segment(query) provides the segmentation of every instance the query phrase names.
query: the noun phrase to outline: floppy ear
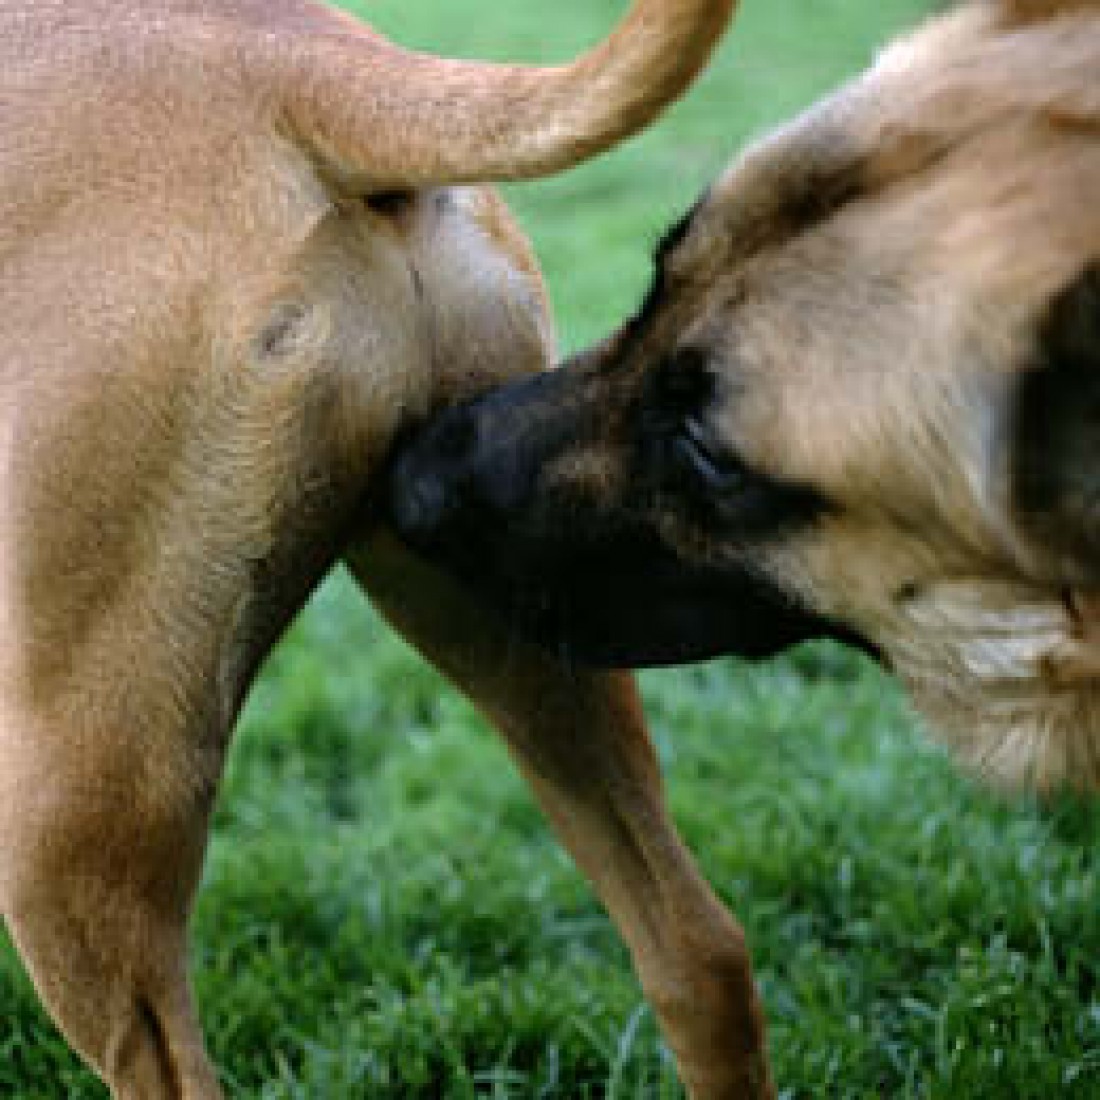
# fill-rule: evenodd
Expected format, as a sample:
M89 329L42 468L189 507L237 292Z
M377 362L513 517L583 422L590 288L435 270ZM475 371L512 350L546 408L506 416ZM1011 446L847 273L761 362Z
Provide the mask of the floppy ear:
M1040 327L1036 362L1021 379L1017 399L1014 463L1014 493L1021 520L1028 533L1053 554L1070 564L1083 581L1100 584L1100 260L1091 264L1053 300Z

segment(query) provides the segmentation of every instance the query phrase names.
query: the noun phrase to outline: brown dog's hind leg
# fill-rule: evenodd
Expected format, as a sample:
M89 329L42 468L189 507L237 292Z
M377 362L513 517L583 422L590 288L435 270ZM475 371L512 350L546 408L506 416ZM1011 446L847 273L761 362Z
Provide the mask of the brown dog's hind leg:
M55 767L26 789L19 814L4 819L11 842L0 865L0 905L16 946L48 1011L70 1043L103 1078L116 1100L219 1100L222 1094L206 1056L185 972L187 911L200 868L206 828L205 814L179 808L151 815L139 785L74 782L72 774Z
M380 609L400 631L476 702L502 733L561 839L596 889L628 945L644 989L677 1056L681 1074L694 1100L752 1100L773 1095L767 1067L764 1025L742 931L712 894L679 840L665 810L659 773L630 676L585 674L536 650L515 643L497 619L475 607L456 586L410 556L390 537L381 534L352 554L351 566Z

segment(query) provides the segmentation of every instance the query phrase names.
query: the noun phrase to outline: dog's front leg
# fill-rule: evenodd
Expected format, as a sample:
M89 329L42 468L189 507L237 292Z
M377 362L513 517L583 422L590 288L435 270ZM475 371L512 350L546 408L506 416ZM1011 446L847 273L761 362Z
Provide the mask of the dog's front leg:
M665 809L659 772L645 727L633 681L628 675L593 675L515 641L499 620L476 606L455 585L409 554L390 535L378 534L354 548L349 565L384 615L477 704L501 732L560 838L594 886L627 943L647 997L653 1005L694 1100L737 1100L772 1096L766 1058L764 1025L743 933L712 894L679 839Z

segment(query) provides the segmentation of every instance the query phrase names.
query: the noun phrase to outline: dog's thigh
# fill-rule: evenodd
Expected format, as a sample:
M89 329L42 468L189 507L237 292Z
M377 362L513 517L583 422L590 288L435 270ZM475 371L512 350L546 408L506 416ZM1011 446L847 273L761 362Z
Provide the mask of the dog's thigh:
M503 735L557 833L595 887L630 948L642 985L678 1058L681 1073L696 1100L721 1100L770 1096L763 1023L743 934L712 894L678 838L665 809L660 778L632 678L622 674L591 674L516 641L498 619L478 607L454 584L405 551L393 538L383 532L355 547L348 563L384 615L477 705Z
M3 772L3 854L0 858L0 909L44 1005L76 1051L104 1078L117 1100L217 1100L222 1094L205 1054L185 971L187 914L206 845L207 808L182 791L173 798L169 783L151 800L143 780L153 769L147 759L132 759L133 744L124 737L91 736L86 714L68 728L5 715L0 735L0 768ZM163 758L171 739L145 749L162 755L156 766L171 774L175 762Z

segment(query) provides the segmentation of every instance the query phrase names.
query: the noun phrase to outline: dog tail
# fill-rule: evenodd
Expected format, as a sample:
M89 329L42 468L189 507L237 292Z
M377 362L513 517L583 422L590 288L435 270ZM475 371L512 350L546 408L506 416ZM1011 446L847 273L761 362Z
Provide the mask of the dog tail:
M449 60L401 49L346 16L320 10L294 33L265 34L260 62L279 111L331 171L363 187L378 190L461 183L529 179L561 171L595 155L646 126L694 80L731 19L738 0L637 0L610 36L568 65L542 67Z

